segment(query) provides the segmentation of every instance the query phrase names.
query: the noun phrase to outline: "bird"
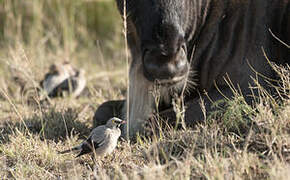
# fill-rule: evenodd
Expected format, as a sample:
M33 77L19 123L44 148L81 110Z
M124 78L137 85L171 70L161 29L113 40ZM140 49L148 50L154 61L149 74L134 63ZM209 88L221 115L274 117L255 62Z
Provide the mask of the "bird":
M85 76L84 77L85 71L82 69L78 70L77 70L74 76L71 76L66 79L56 86L49 94L50 97L55 97L59 95L60 93L67 92L73 96L71 97L78 97L84 89L86 85L86 81Z
M113 152L117 145L118 139L120 137L121 133L120 126L127 122L124 120L122 120L116 117L112 117L114 118L109 119L105 125L97 126L99 127L94 128L87 139L80 144L80 145L64 151L58 153L62 154L74 151L80 151L78 155L75 157L79 157L85 154L86 154L94 152L96 156L104 156Z
M63 95L64 92L68 92L70 94L74 97L78 97L84 89L86 85L85 71L82 69L78 70L71 66L71 64L67 61L66 61L61 64L52 64L49 69L49 72L45 75L44 79L40 82L40 86L41 86L48 97L56 97L62 95Z

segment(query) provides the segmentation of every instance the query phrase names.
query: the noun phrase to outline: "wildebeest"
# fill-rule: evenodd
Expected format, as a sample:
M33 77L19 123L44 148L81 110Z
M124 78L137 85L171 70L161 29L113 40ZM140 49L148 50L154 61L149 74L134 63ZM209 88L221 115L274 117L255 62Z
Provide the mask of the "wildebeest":
M262 86L266 88L267 84L262 77L274 78L275 74L263 53L262 48L271 61L279 64L290 63L290 49L271 35L270 30L277 37L289 45L290 41L290 0L127 0L125 5L124 0L116 0L122 16L126 15L127 25L127 40L132 58L130 69L129 106L129 124L130 136L142 130L144 122L150 117L156 106L153 95L157 83L159 87L160 99L158 109L165 119L174 117L171 102L172 97L176 94L183 96L185 103L185 120L187 124L192 124L203 117L199 102L203 100L207 111L211 110L211 102L224 98L224 96L231 97L233 93L226 81L231 81L232 85L240 89L245 97L250 93L250 86L255 86L253 79L257 79ZM115 114L125 117L126 107L123 101L109 101L100 106L95 115L94 119L96 123L104 123L101 119L107 119ZM182 93L184 85L187 93ZM191 88L190 82L196 86Z

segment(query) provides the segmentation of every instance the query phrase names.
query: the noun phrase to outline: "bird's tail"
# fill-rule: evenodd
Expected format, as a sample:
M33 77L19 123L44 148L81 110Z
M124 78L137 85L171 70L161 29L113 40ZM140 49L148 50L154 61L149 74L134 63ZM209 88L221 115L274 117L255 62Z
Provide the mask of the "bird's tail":
M82 150L81 146L77 146L75 147L67 150L61 151L59 151L58 154L63 154L68 153L74 151L78 151Z

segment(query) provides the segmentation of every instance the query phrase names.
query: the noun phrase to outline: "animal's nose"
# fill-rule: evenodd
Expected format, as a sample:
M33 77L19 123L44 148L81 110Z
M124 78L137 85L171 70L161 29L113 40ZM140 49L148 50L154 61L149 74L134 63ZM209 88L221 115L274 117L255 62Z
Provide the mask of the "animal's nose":
M181 77L187 72L188 68L186 50L183 46L181 47L180 47L176 53L173 53L165 54L160 50L156 49L150 50L145 51L144 54L143 58L144 72L145 77L149 80L153 81L157 79L160 80L168 79L168 80L172 79L176 77Z

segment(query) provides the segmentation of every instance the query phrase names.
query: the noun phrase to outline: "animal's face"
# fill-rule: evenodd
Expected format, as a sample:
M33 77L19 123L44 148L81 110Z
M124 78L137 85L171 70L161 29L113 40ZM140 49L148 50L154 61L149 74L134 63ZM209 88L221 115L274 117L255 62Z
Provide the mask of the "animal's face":
M132 55L137 54L138 58L133 57L133 64L136 63L141 64L145 78L151 82L158 81L161 85L170 86L185 82L189 69L188 57L186 39L186 33L185 29L187 28L186 22L188 22L188 18L186 8L188 4L188 0L127 0L127 5L128 35L131 40L129 43L130 49L138 52L133 52ZM123 12L123 0L117 0L120 12ZM142 61L140 62L134 62L135 61Z

